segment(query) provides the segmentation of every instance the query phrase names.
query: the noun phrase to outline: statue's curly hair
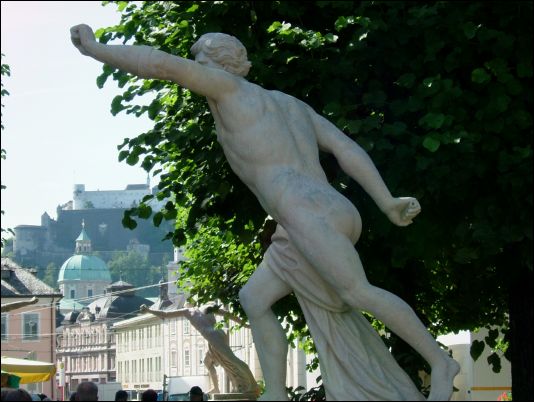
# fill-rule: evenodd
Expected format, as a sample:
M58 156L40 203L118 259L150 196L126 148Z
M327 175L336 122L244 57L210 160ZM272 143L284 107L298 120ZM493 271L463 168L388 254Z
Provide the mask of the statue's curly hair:
M223 66L224 70L230 73L244 77L248 74L251 64L247 57L247 53L246 49L238 39L230 35L222 33L206 33L199 38L191 48L191 52L195 57L201 50L215 62Z

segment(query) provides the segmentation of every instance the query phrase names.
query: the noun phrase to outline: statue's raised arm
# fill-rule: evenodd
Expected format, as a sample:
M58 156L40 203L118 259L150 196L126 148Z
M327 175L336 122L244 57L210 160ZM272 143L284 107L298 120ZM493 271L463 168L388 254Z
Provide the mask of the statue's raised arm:
M368 154L355 142L325 118L311 111L310 116L314 126L317 143L321 149L334 155L343 171L359 183L375 202L380 209L386 214L392 223L399 226L406 226L412 223L414 217L420 213L421 209L419 202L414 197L393 197Z
M15 310L26 306L31 305L38 303L39 299L35 297L31 297L33 298L29 300L10 302L12 303L1 304L1 312L3 313Z
M221 69L212 66L202 50L197 53L195 61L172 55L145 45L108 45L97 42L92 29L87 24L81 24L71 28L71 40L75 47L84 55L89 56L99 61L126 72L144 78L165 80L174 82L200 95L216 100L228 93L235 91L239 81L236 76Z

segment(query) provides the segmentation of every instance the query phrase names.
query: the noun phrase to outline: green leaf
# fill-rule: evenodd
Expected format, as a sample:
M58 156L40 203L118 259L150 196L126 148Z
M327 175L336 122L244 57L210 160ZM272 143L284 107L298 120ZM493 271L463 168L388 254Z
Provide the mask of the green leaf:
M198 4L194 4L185 11L188 13L194 13L199 7L199 5Z
M490 100L490 106L498 112L501 113L507 110L509 105L511 101L510 97L504 94L500 94L495 96Z
M360 120L352 120L348 122L346 126L350 134L356 134L360 132L362 125L362 121Z
M495 352L488 356L487 361L492 367L492 371L496 373L498 373L500 372L502 367L501 365L501 361L500 356L496 353Z
M376 91L369 92L363 95L362 100L364 104L372 105L376 107L380 107L383 106L387 98L386 94L383 91L379 90L374 90Z
M122 225L127 228L131 230L135 229L137 226L137 222L130 217L125 215L122 220Z
M384 133L387 134L395 135L399 135L405 132L407 128L406 124L402 122L396 122L392 124L384 124L383 129Z
M163 219L163 213L161 212L157 212L153 217L153 222L156 227L159 227Z
M118 114L118 113L126 108L121 104L123 97L119 95L116 95L112 101L111 106L111 112L114 116Z
M454 261L455 261L461 264L466 264L472 261L473 260L478 258L478 254L476 250L472 248L468 247L462 247L455 253L453 257Z
M426 137L423 141L423 146L431 152L435 152L439 149L440 145L440 141L438 139L428 136L430 137Z
M279 29L282 25L282 23L278 21L275 21L268 27L267 32L270 33L271 33Z
M520 78L528 78L532 77L533 73L532 63L530 62L521 62L519 63L518 63L516 71L517 71L517 76Z
M118 9L119 12L123 12L126 7L127 7L128 3L128 1L120 1L117 3Z
M126 159L126 163L132 166L136 165L137 164L139 160L139 156L134 154L129 154Z
M412 73L408 73L401 75L397 81L396 82L399 86L407 88L412 88L415 82L416 76Z
M483 352L485 348L485 343L482 341L477 340L473 340L473 341L470 348L470 354L474 361L475 361L480 357Z
M442 127L446 120L446 116L441 113L437 113L432 112L428 113L419 120L419 124L423 127L433 129L438 129Z
M486 71L486 70L482 68L478 68L473 70L471 75L471 79L473 82L481 84L490 81L491 77Z
M120 162L122 161L130 155L129 151L125 150L124 150L120 152L118 157L118 161Z
M140 204L138 208L139 213L138 216L143 219L148 219L152 213L152 208L149 206L145 204Z
M349 17L341 16L335 21L334 26L337 31L341 31L342 29L347 27L348 25L353 24L355 23L354 17Z
M489 347L493 349L496 347L497 343L497 338L499 334L499 331L495 329L493 329L488 331L488 335L484 338L486 343Z
M469 39L473 39L476 35L477 27L470 21L463 25L463 31L465 36Z

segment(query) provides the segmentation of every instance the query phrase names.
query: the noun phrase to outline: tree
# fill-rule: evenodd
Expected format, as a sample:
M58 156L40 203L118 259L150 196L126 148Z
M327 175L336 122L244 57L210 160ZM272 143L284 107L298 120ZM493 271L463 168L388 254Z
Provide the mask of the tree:
M528 295L532 294L532 97L532 2L483 3L423 2L191 2L116 2L122 14L120 24L96 31L101 43L118 37L125 43L146 44L183 57L190 57L189 48L202 33L222 31L233 35L243 41L253 65L248 79L267 88L278 89L304 100L352 137L369 152L394 195L414 194L420 201L424 211L408 229L393 228L364 192L344 175L333 159L322 155L322 162L335 186L357 206L364 218L364 232L357 246L371 282L406 299L435 335L465 329L501 327L510 346L504 356L511 358L514 399L525 399L532 394L532 333L533 311ZM179 217L176 230L168 235L176 245L187 243L190 258L183 273L200 303L216 297L242 315L236 293L249 276L269 238L265 214L255 199L229 168L213 134L213 122L203 99L168 82L138 79L106 66L96 83L102 87L110 75L124 91L112 101L111 113L146 114L154 121L154 128L133 138L125 138L118 157L131 165L139 164L154 175L162 172L157 198L175 197L160 211L154 211L146 204L152 196L125 213L124 225L132 225L136 218L152 218L155 225ZM302 315L290 298L275 308L281 319L286 319L292 336L305 334ZM414 374L422 363L412 350L393 336L388 342L400 363ZM155 97L149 105L136 104L136 96L151 94ZM485 343L493 349L499 343L493 330ZM495 352L487 362L499 370L499 355ZM480 352L481 345L474 345L473 356Z
M161 278L161 267L151 266L147 258L136 251L130 251L128 252L117 252L107 264L111 274L112 282L122 280L132 284L135 287L142 287L157 284ZM137 291L137 294L144 297L150 297L157 296L159 290L156 288L148 288Z
M57 267L55 263L51 262L46 266L42 279L45 283L55 289L58 288L58 273L60 268Z

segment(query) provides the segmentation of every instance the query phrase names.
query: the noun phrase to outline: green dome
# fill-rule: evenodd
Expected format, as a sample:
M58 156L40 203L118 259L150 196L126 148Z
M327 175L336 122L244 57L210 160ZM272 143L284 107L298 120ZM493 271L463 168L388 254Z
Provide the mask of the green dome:
M67 280L94 281L100 281L111 282L111 276L108 268L105 262L98 257L85 255L74 255L64 262L60 270L58 280L59 282Z

